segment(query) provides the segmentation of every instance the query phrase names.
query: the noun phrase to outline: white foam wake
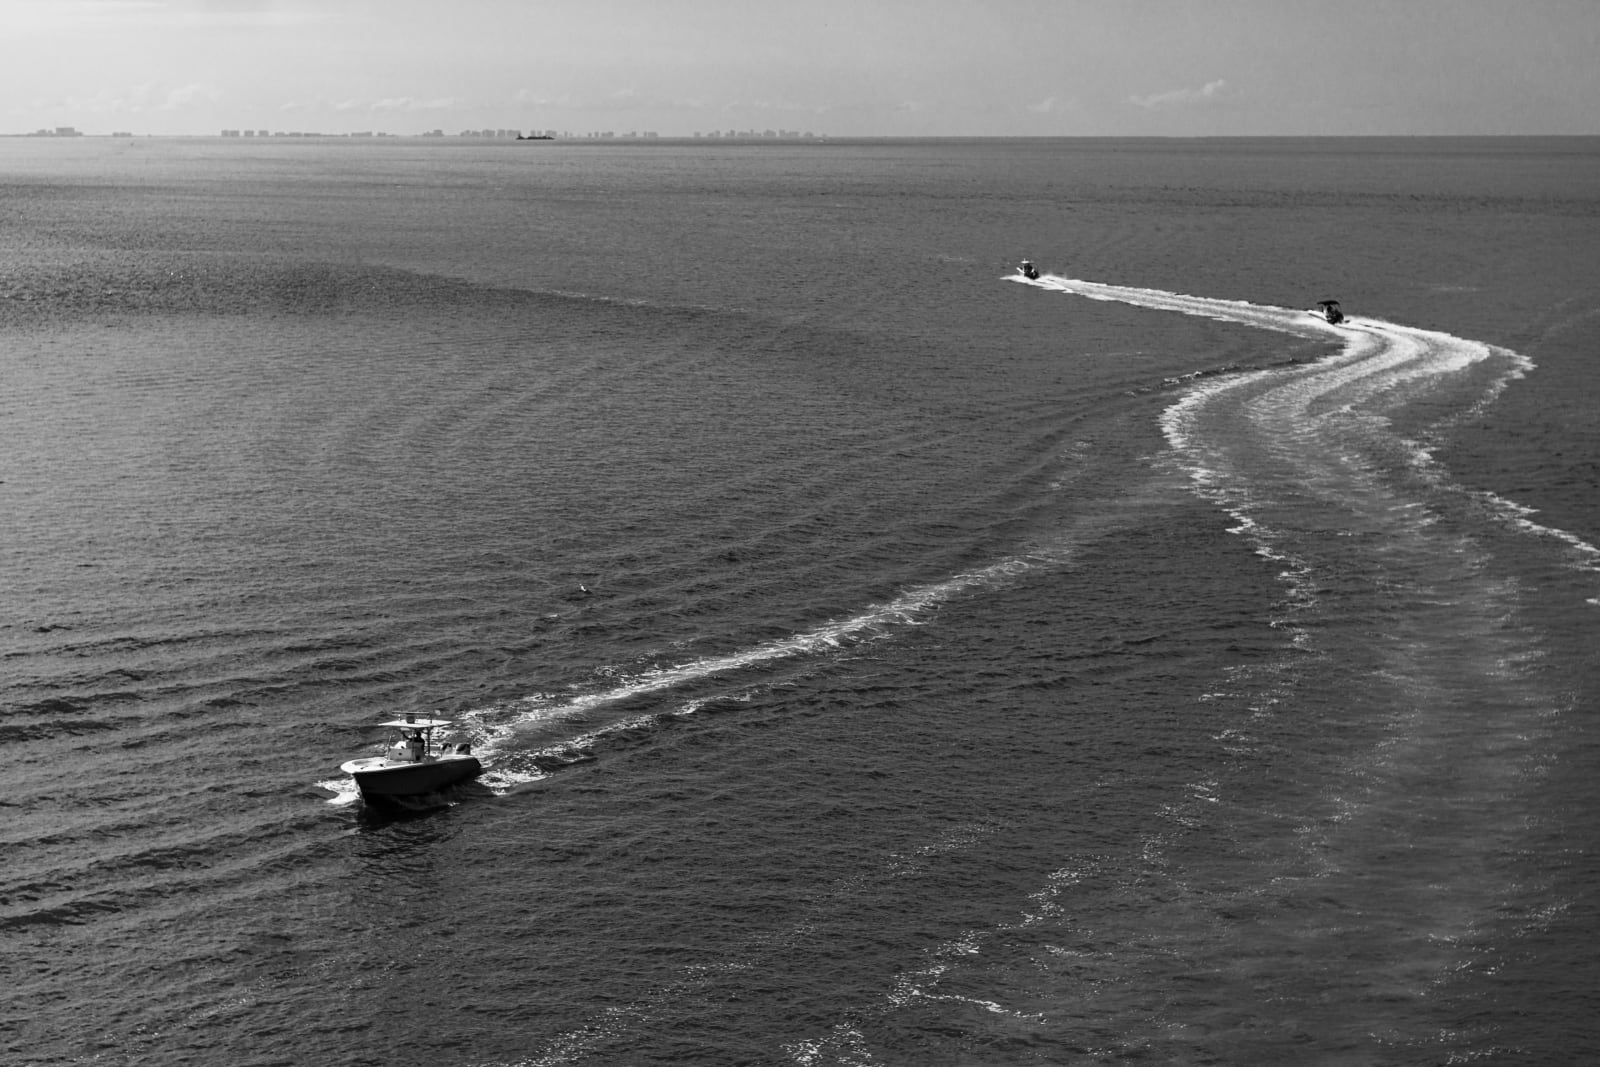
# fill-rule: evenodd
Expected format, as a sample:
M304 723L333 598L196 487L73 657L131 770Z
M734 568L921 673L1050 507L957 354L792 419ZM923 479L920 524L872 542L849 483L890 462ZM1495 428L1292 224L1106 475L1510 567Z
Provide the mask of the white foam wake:
M1309 312L1239 301L1188 295L1160 290L1114 285L1046 274L1038 280L1027 282L1019 277L1015 279L1040 288L1070 293L1092 299L1144 307L1251 325L1310 338L1342 335L1349 330L1328 323Z
M1308 427L1331 416L1347 423L1383 424L1385 405L1490 359L1498 360L1503 369L1489 381L1472 412L1486 407L1513 381L1535 368L1531 360L1511 350L1444 333L1361 317L1350 317L1340 324L1329 324L1316 312L1047 275L1031 282L1016 276L1008 279L1052 291L1247 325L1304 338L1323 338L1341 342L1341 351L1311 371L1278 368L1213 380L1192 390L1165 413L1161 424L1171 446L1188 460L1188 472L1197 489L1226 508L1248 530L1256 524L1236 496L1223 491L1224 473L1210 466L1217 457L1197 447L1196 425L1204 408L1222 393L1255 388L1259 375L1298 374L1298 380L1275 391L1270 411L1262 403L1251 408L1251 415L1271 422L1287 446L1308 436ZM1600 572L1600 549L1571 533L1534 521L1536 510L1487 491L1451 486L1425 444L1394 438L1414 470L1437 485L1469 495L1502 524L1523 533L1559 542L1577 569Z
M871 606L859 614L735 652L643 671L609 688L554 701L542 696L530 697L510 707L479 709L463 713L458 720L473 736L475 750L492 766L498 758L521 749L517 738L531 727L564 721L591 722L607 708L623 704L637 697L675 690L712 677L729 675L778 662L817 654L887 634L902 626L919 625L928 612L954 597L980 587L994 586L1043 562L1015 556L976 570L907 590L885 604ZM484 784L501 791L545 776L537 767L515 769L502 764L485 775ZM636 720L628 718L606 723L596 734L630 727ZM564 748L582 748L595 737L591 734L564 742Z

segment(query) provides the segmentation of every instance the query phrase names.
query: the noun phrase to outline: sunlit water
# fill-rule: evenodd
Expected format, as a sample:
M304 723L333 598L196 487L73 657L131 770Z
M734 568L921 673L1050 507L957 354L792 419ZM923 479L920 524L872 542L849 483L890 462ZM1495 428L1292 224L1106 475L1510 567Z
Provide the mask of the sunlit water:
M952 142L807 145L322 145L88 141L1 145L0 330L5 682L0 738L12 760L0 916L8 963L5 1056L29 1064L1318 1063L1564 1062L1595 1046L1593 633L1600 599L1600 443L1592 426L1600 153L1591 141ZM385 743L376 723L399 712L442 711L490 768L441 810L419 816L370 812L336 769ZM1303 309L1330 296L1352 315L1334 327ZM1031 284L1010 271L1023 254L1047 272Z

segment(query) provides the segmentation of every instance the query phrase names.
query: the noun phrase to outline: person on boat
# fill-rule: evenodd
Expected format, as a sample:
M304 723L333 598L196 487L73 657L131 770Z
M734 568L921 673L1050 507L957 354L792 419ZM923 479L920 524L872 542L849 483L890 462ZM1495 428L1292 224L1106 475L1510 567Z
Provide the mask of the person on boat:
M421 730L411 732L407 740L407 745L410 762L421 762L424 758L426 746Z

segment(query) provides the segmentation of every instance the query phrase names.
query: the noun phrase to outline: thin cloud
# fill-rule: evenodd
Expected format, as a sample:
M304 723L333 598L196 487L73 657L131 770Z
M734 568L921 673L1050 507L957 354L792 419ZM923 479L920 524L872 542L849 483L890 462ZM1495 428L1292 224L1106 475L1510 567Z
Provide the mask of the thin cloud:
M568 100L567 104L581 110L603 112L632 112L636 111L657 112L699 111L704 109L703 101L698 100L644 93L631 89L620 89L600 98L593 98L586 101Z
M1063 100L1051 95L1039 101L1025 105L1025 109L1031 113L1044 115L1060 113L1076 109L1076 100Z
M168 91L159 106L159 110L168 111L181 110L200 102L214 102L221 98L221 94L214 86L202 83L191 83Z
M420 99L410 97L381 98L371 102L369 108L375 111L395 111L406 112L448 110L460 106L461 102L457 98L451 97Z
M236 25L253 27L298 26L326 20L331 16L307 0L7 0L6 21L11 29L64 30L82 34L133 29L174 29Z
M339 100L320 99L304 100L292 100L279 105L278 110L289 112L338 112L407 113L450 110L467 105L465 100L455 97L419 98L405 96L376 98L352 97Z
M159 112L176 112L221 100L222 94L214 84L197 82L176 86L153 82L145 82L134 86L101 89L90 95L73 95L57 101L35 101L35 106L75 113L102 115L125 114L129 115Z
M1227 92L1227 82L1222 79L1216 79L1197 89L1187 88L1139 96L1131 96L1128 101L1135 105L1148 110L1172 109L1199 106L1215 102L1223 98Z
M571 107L572 99L570 94L550 95L536 92L524 88L516 91L512 98L512 102L519 105L529 105L541 107Z

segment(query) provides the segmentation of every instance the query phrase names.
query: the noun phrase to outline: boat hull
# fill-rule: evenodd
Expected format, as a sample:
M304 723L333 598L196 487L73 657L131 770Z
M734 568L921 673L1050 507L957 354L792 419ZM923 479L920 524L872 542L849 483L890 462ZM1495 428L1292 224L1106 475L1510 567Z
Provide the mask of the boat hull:
M431 757L421 762L395 761L382 756L348 761L341 768L352 776L363 798L369 800L397 800L430 796L456 784L476 778L483 773L482 763L472 755L461 754Z

